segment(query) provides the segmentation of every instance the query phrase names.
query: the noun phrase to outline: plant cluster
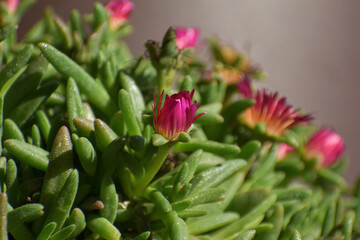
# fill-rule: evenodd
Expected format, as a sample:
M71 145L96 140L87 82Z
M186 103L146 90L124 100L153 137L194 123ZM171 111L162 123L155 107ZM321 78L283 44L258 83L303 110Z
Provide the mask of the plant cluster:
M72 10L69 22L65 22L50 9L46 10L44 17L18 42L16 35L17 24L24 12L34 0L8 0L0 2L0 222L0 239L33 240L95 239L176 240L276 240L355 239L360 233L360 183L353 189L348 187L341 175L346 167L346 159L340 158L344 150L344 140L334 130L311 123L314 117L294 108L276 92L255 88L256 81L266 77L265 72L245 55L213 38L208 40L209 50L213 58L210 63L197 58L195 50L200 33L197 28L169 27L161 42L150 40L145 43L146 53L134 58L123 39L132 29L128 19L135 5L128 0L112 0L106 5L95 3L93 13L83 16L76 10Z

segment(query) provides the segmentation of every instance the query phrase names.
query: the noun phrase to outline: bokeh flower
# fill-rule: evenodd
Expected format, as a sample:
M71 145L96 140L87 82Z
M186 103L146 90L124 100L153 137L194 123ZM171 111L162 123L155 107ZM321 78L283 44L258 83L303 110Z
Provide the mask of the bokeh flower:
M178 93L174 94L170 96L166 95L164 103L162 107L161 106L164 91L161 95L157 106L155 106L155 102L154 100L153 113L153 123L156 133L161 135L165 138L169 140L176 140L181 132L187 132L191 126L193 122L205 113L198 114L196 117L195 114L198 108L197 106L197 102L192 103L192 99L194 94L194 89L191 93L188 91L182 91Z
M320 162L323 167L328 167L332 164L341 156L345 149L344 140L342 137L332 130L328 128L323 128L315 132L305 146L305 154L307 158L317 158Z
M128 0L113 0L106 4L106 9L109 11L110 15L110 26L113 30L117 28L127 21L134 8L134 3Z
M276 159L279 161L283 160L289 153L294 151L295 149L295 148L289 145L284 143L280 143L278 146L276 154Z
M194 48L196 45L199 37L200 31L196 28L191 28L177 27L175 28L176 36L176 41L178 49L181 50L185 48Z
M243 80L245 75L244 73L234 68L230 67L220 67L216 66L215 69L215 71L218 75L226 84L230 85L235 84L241 82L241 80Z
M266 134L269 136L277 137L281 136L284 131L293 127L300 124L307 124L309 120L313 117L309 115L302 115L296 110L291 106L286 103L286 97L279 98L277 92L273 93L270 93L266 90L259 90L254 93L251 87L251 80L247 78L237 85L241 95L246 98L252 98L256 101L253 106L245 110L241 117L241 121L250 128L254 128L257 124L266 123Z
M10 14L13 14L16 10L19 4L19 0L7 0L5 1L7 9Z

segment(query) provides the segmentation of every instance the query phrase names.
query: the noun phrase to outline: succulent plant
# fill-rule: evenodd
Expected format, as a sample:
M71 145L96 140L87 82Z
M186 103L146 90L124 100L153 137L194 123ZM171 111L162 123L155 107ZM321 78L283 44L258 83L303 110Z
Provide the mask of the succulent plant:
M134 58L122 38L132 31L128 20L134 4L127 0L114 0L105 6L95 2L93 14L83 16L76 10L72 10L70 20L67 24L51 10L46 10L44 17L33 27L21 41L16 40L17 22L33 0L1 2L0 63L0 239L32 240L96 239L219 240L355 239L360 233L360 182L351 189L341 175L346 167L346 159L340 157L344 150L343 138L331 129L311 124L312 116L300 113L276 93L271 94L266 90L253 90L250 79L261 79L267 75L261 68L253 66L249 57L211 38L208 43L214 62L206 62L196 57L196 43L199 37L199 30L194 28L170 27L161 42L150 40L145 43L146 54Z

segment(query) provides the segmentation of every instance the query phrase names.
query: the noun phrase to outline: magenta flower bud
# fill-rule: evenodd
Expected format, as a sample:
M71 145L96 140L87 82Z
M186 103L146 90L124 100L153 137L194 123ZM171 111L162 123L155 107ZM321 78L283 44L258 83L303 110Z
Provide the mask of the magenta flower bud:
M266 132L267 135L272 136L279 137L285 130L290 129L297 125L302 124L306 124L312 119L312 115L302 115L297 112L292 106L287 104L285 97L279 98L277 92L273 93L270 93L266 90L259 90L254 93L251 87L251 80L247 78L237 85L238 88L241 95L246 98L251 98L255 100L255 104L251 107L245 110L243 114L240 119L242 122L244 124L250 128L254 128L257 124L261 123L265 123L267 127Z
M181 50L185 48L194 48L196 45L199 37L200 31L196 28L191 28L177 27L175 28L176 36L176 41L178 49Z
M105 7L109 11L110 15L110 28L115 29L122 25L123 23L127 21L134 8L134 3L128 0L113 0L108 3L107 3Z
M153 114L153 123L156 133L161 135L168 140L176 140L180 133L188 131L194 121L206 113L197 114L199 115L195 116L195 114L198 108L197 106L197 102L192 103L192 99L194 94L194 89L190 94L189 91L182 91L178 93L174 94L170 96L166 95L164 103L162 107L161 106L164 91L162 92L159 101L156 107L154 99Z
M332 130L328 128L322 128L314 134L306 144L305 147L305 155L309 158L316 157L320 162L321 166L328 167L332 164L341 156L345 149L344 140L343 138Z
M7 0L5 1L7 9L10 14L13 14L16 10L19 4L19 0Z

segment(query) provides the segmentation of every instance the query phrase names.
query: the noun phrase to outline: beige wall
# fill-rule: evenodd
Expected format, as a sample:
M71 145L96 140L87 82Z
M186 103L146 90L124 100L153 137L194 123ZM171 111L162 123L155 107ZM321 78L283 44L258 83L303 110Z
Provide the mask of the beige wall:
M147 39L160 40L163 34L169 25L197 26L201 29L203 37L216 35L228 43L243 49L250 49L251 56L254 61L260 63L269 74L269 82L264 85L271 89L276 89L283 95L287 96L290 103L314 114L318 122L332 127L345 137L347 148L346 155L350 156L351 161L350 168L346 177L350 182L354 182L356 176L360 171L360 96L360 0L273 0L269 1L219 0L135 0L135 11L131 20L135 30L133 35L127 39L132 49L138 54L144 51L143 44ZM83 8L82 12L89 12L92 8L91 0L40 1L26 17L22 28L26 28L34 19L42 15L40 10L46 4L51 4L59 14L67 18L72 7Z

